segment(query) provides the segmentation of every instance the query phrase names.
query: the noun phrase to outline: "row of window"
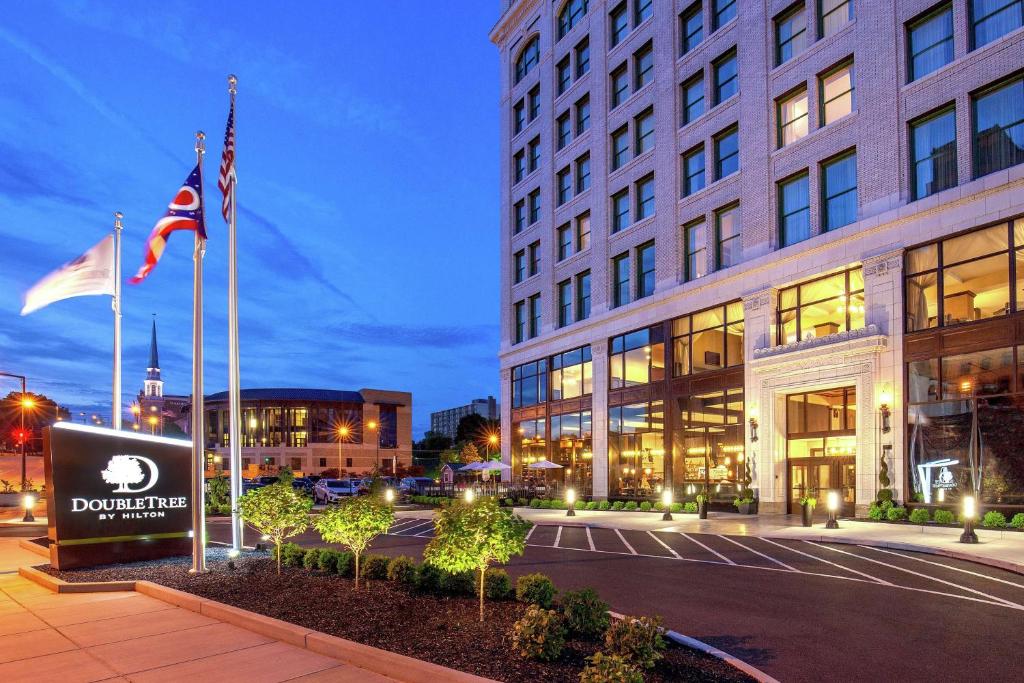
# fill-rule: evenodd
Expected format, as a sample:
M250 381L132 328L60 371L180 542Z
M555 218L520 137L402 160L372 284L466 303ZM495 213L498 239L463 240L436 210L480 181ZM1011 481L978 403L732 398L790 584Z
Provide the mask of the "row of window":
M549 382L551 400L575 398L592 393L592 364L591 347L587 345L543 359L514 367L512 374L512 407L517 408L547 402L549 393Z
M649 41L634 53L631 60L625 60L618 66L611 71L609 75L610 109L614 109L627 100L632 94L637 92L654 80L653 44ZM632 63L632 77L630 77L630 63Z
M724 102L737 93L739 89L737 48L733 47L712 61L710 69L712 77L710 85L712 89L711 107L716 106ZM705 93L705 71L701 69L680 84L681 120L679 125L686 125L703 115L707 109Z
M930 9L922 15L907 23L906 29L907 41L907 79L911 82L929 74L954 60L954 33L953 6L951 2L944 2ZM967 0L970 26L970 49L975 50L1024 25L1024 2L1020 0Z
M819 172L821 193L821 232L827 232L855 222L857 218L857 164L855 151L850 151L821 163ZM805 170L778 182L778 231L780 248L811 238L812 234L810 208L809 173Z
M712 138L714 154L714 180L720 180L738 171L740 162L738 126L734 124ZM703 189L707 183L707 173L705 155L705 145L703 142L683 153L681 163L682 197L686 197Z

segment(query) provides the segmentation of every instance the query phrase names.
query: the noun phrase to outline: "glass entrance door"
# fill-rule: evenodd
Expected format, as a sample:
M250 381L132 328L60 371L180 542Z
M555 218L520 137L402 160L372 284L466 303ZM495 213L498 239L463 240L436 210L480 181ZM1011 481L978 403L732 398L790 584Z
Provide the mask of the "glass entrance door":
M852 387L787 396L787 452L788 510L795 514L801 512L800 500L809 494L817 499L815 514L822 517L826 514L826 497L829 490L838 490L841 502L840 515L852 515L854 511L856 484L856 452L855 391Z

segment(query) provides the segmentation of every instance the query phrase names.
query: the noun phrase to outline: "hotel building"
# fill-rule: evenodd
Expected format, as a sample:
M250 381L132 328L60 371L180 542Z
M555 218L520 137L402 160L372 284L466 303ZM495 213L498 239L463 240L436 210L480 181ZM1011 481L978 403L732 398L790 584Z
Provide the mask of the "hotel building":
M530 462L544 457L565 466L556 475L597 499L653 498L668 485L679 501L705 489L713 501L728 504L749 480L762 512L788 512L807 491L838 490L845 513L864 512L887 478L898 499L951 503L972 490L985 508L1024 506L1024 374L1024 35L1021 0L757 0L506 0L490 36L501 55L501 412L503 457L522 478Z

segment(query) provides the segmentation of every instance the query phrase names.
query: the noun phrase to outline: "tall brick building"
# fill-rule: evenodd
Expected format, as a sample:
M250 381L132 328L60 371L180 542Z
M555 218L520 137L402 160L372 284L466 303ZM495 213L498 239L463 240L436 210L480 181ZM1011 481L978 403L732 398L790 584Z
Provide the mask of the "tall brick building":
M668 486L679 500L703 490L725 506L750 483L762 512L792 510L807 491L837 490L848 513L876 498L883 467L898 498L939 505L974 492L987 507L1024 506L1024 455L1005 446L1024 436L1024 289L1024 34L1020 1L736 0L509 0L490 36L501 56L501 408L503 456L517 477L530 476L529 463L545 457L565 466L555 475L596 498L652 498Z

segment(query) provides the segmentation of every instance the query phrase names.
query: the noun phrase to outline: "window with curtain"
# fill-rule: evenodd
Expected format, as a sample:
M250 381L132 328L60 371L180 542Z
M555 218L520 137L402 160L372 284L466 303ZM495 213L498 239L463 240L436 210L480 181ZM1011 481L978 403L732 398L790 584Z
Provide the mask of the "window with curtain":
M780 245L785 247L810 238L810 214L808 173L803 173L778 183Z
M705 157L704 148L703 144L686 153L683 157L683 189L682 193L683 197L689 196L705 187Z
M822 215L823 231L830 231L857 221L857 158L855 152L850 152L822 164L822 194L823 200Z
M974 177L980 177L1024 162L1024 79L1019 78L973 97L973 165Z
M798 91L780 100L777 105L778 135L778 147L783 147L804 137L808 134L808 94L806 88L802 88Z
M684 258L684 280L691 281L706 275L707 264L706 245L707 239L705 221L701 218L684 225L683 230L684 249L685 253Z
M1022 26L1024 22L1024 0L970 0L970 12L973 49L979 48Z
M919 199L957 185L957 160L955 108L949 107L910 124L912 186L914 199Z
M732 205L717 210L715 215L716 223L716 242L715 265L718 270L738 264L742 259L742 237L740 207L738 202Z
M910 22L907 27L908 41L908 83L933 72L952 61L954 57L953 14L951 5L947 4L932 11L925 16Z
M804 51L807 43L807 29L806 10L802 2L798 6L794 7L778 17L775 22L776 54L776 65L781 65Z
M837 32L854 18L853 0L819 0L818 6L819 26L819 38L825 38Z
M777 318L778 344L787 344L825 336L864 327L864 284L862 268L858 266L842 272L808 281L780 290L778 297Z
M577 251L583 251L589 248L591 235L590 216L590 212L586 212L576 218L576 247Z

